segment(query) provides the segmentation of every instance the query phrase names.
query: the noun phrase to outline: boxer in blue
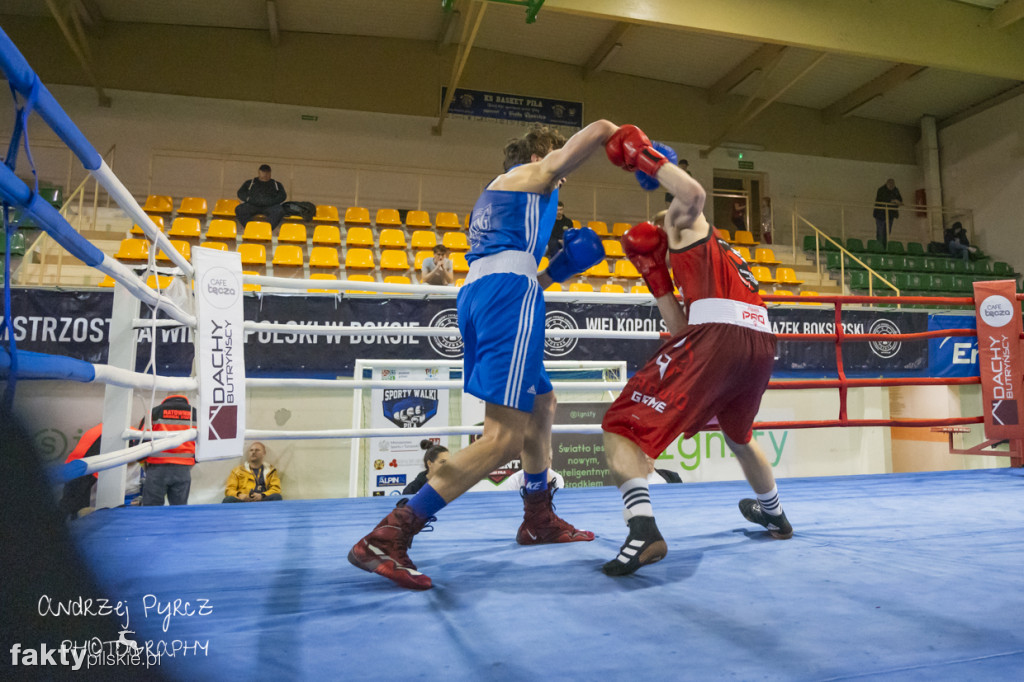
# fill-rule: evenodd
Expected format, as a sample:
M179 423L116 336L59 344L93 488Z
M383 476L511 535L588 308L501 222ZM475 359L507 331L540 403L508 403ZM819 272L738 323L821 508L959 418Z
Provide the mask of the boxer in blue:
M403 501L349 552L348 560L357 567L380 575L407 589L430 589L432 580L416 568L407 553L413 538L435 514L501 464L519 457L525 473L524 519L516 538L520 544L556 543L593 540L592 532L578 530L554 514L547 473L551 457L551 431L556 401L543 366L545 308L542 290L590 267L605 257L599 236L587 228L566 232L563 249L552 257L546 271L536 274L554 224L560 183L618 130L616 125L603 120L592 123L565 141L560 134L541 126L505 144L505 172L490 183L474 205L469 230L469 273L457 299L460 332L465 342L464 390L486 402L483 435L468 447L456 453L412 499Z

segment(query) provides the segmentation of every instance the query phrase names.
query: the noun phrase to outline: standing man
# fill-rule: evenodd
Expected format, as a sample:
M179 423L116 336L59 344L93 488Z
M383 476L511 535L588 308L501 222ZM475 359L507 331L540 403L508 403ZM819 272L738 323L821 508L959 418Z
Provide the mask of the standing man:
M883 247L887 246L888 236L891 232L893 222L899 215L897 208L904 203L900 191L896 186L893 178L889 178L884 185L878 188L875 199L875 206L873 213L876 223L876 239L882 243Z
M235 207L236 217L243 226L252 218L259 214L266 216L273 229L277 228L284 216L283 204L287 197L284 187L271 177L271 167L263 163L258 170L258 176L242 184L237 193L238 198L242 203Z
M562 249L564 233L568 230L574 229L573 221L564 215L564 203L558 200L556 216L551 235L549 239L545 255L550 259L557 252Z
M162 506L166 497L169 505L187 505L191 483L191 469L195 463L195 441L188 441L172 449L158 453L146 459L146 475L142 493L142 506ZM191 407L187 397L180 395L170 395L151 411L152 432L179 431L193 428L197 419L196 410Z
M408 502L404 500L349 552L348 559L356 567L381 575L408 589L430 589L432 579L418 571L406 553L414 537L434 515L500 464L519 458L525 472L524 519L516 538L520 544L556 543L593 540L594 534L574 528L554 513L548 479L555 398L543 365L545 317L544 289L592 266L605 256L599 236L587 228L567 232L563 249L552 257L546 270L538 276L537 269L551 233L561 181L607 142L617 127L603 119L587 126L565 142L560 134L540 125L505 145L505 173L492 180L475 204L470 223L470 271L457 299L459 326L465 345L464 390L486 402L483 435L466 448L451 455L445 465Z
M706 191L693 179L658 152L639 128L623 125L607 144L607 153L612 162L629 171L639 170L658 180L675 197L663 217L665 229L641 222L622 237L625 252L644 277L672 336L659 350L656 356L634 375L603 419L605 449L612 474L622 494L629 534L618 555L601 568L609 576L627 575L664 557L668 548L655 523L647 477L649 468L645 458L655 458L681 434L691 437L716 416L730 448L757 497L739 502L740 511L747 520L765 526L774 538L789 539L793 531L780 505L772 468L752 436L751 427L771 375L776 343L755 279L738 253L719 238L702 213ZM673 274L684 301L685 309L673 295Z

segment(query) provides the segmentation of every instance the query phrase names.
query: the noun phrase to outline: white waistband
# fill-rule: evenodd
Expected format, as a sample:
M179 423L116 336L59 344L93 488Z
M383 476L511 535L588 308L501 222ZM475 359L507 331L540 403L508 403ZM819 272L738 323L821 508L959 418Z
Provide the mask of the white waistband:
M688 315L688 321L691 325L711 323L720 323L736 325L768 333L773 333L768 318L767 310L763 307L729 299L709 298L696 300L691 303Z
M466 285L488 275L503 273L518 274L535 279L537 275L537 262L531 253L520 251L502 251L476 260L472 263L465 281Z

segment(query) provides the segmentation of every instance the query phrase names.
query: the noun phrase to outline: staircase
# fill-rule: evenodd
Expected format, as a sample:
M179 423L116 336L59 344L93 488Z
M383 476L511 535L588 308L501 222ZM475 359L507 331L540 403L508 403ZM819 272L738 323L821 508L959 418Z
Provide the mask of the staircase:
M97 286L104 274L94 268L86 265L69 253L44 232L39 232L34 242L29 245L19 267L12 277L15 284L25 286L55 286L72 288ZM121 240L127 236L133 221L119 208L98 208L93 221L93 209L89 206L80 218L72 210L68 216L69 222L76 227L79 233L104 253L113 254L117 252Z

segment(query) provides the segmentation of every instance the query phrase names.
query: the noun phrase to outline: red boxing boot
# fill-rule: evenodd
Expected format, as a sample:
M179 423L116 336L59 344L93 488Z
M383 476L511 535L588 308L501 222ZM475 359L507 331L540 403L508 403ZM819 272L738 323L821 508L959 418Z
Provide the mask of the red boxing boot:
M528 493L523 488L521 492L524 502L524 520L517 533L517 542L523 545L593 541L594 535L591 531L579 530L555 514L552 500L554 492L553 487L540 491Z
M372 532L360 540L349 552L348 561L357 568L380 575L407 589L422 590L431 589L432 579L417 570L407 553L413 538L426 524L429 519L422 519L404 505L400 503Z

